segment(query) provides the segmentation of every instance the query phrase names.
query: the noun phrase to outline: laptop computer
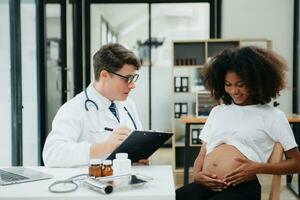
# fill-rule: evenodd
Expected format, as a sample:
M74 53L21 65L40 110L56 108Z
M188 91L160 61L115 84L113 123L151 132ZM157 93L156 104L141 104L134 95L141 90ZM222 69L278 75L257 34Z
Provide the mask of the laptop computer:
M52 175L48 174L38 171L31 169L30 169L23 167L11 167L7 168L4 168L0 169L0 186L2 186L20 183L30 182L40 180L49 179L53 177Z

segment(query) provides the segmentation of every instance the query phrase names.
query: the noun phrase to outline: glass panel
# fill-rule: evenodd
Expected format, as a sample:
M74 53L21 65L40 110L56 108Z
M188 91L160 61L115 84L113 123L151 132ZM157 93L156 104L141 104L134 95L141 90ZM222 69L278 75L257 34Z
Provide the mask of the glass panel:
M21 3L21 28L22 68L22 89L23 113L23 165L37 165L38 153L38 139L37 135L38 131L37 129L38 125L37 114L37 89L36 48L36 20L35 1L23 0Z
M117 42L117 37L114 33L112 37L112 42L115 43Z
M61 93L62 88L61 83L62 75L60 47L61 37L60 9L61 9L59 4L46 4L46 64L46 100L47 120L46 125L47 133L51 132L51 125L54 117L57 111L61 105L62 91Z
M107 44L107 27L106 20L105 22L102 18L101 23L101 45L103 45Z
M107 34L108 42L109 43L113 42L112 41L112 34L111 30L108 30L108 36Z
M106 42L117 41L131 50L138 56L138 47L139 41L146 41L148 37L148 4L92 4L91 9L91 61L94 53ZM135 89L131 94L131 98L135 101L142 123L145 129L148 129L149 119L149 110L148 106L149 102L148 87L149 89L148 78L148 67L144 61L144 66L139 71L140 76ZM93 70L91 70L91 79L94 80ZM121 11L130 10L130 12L119 12Z
M67 69L68 67L67 74L67 88L68 90L67 95L67 99L69 99L73 97L74 95L74 83L73 85L74 79L74 70L73 65L74 59L73 48L74 50L73 39L73 33L73 13L72 9L73 3L69 1L66 2L70 2L66 4L67 12L67 55Z
M157 130L172 131L172 126L179 128L179 129L175 131L184 134L184 127L179 122L173 118L173 102L187 103L187 114L193 114L193 112L195 101L195 95L189 91L186 93L174 93L174 85L173 81L174 77L173 72L173 41L183 41L187 40L191 41L207 39L209 38L209 3L169 3L167 4L152 4L151 24L152 36L152 49L151 53L152 57L152 89L153 87L152 94L152 129ZM189 83L190 70L188 66L178 72L174 71L174 73L184 77L185 84ZM163 79L164 84L161 83Z
M9 5L8 0L2 0L0 3L0 31L1 35L0 40L0 58L1 62L0 69L0 78L1 82L0 87L0 103L0 128L1 126L0 143L1 148L0 155L0 162L2 166L7 166L11 165L11 97L10 92L11 94L10 79L10 31L9 22L10 24L9 15Z

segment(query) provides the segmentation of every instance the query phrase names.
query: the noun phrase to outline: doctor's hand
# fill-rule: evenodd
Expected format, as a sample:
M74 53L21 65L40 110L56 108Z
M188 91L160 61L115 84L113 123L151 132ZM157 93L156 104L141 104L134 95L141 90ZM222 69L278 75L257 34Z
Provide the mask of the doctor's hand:
M111 134L105 142L99 143L95 143L90 146L90 158L98 158L104 155L106 155L112 153L127 137L131 130L128 128L116 128L109 134Z
M131 130L128 128L124 127L122 128L115 128L111 134L111 135L107 140L105 143L106 143L106 149L107 153L112 153L127 137Z
M136 162L133 162L133 165L138 165L136 166L141 165L149 165L150 163L149 159L141 159Z

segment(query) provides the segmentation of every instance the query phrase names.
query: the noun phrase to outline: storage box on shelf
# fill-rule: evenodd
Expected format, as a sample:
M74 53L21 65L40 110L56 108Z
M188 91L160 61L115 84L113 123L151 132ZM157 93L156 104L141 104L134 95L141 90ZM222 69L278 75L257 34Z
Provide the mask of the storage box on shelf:
M175 135L172 139L172 144L174 155L173 167L175 171L183 171L183 162L185 126L179 120L182 115L207 116L212 108L216 103L210 96L209 92L205 90L204 86L203 86L200 74L204 64L212 57L226 49L252 45L270 49L272 48L272 42L267 39L209 39L211 40L188 41L173 41L173 82L174 88L173 92L174 96L173 109L173 131ZM190 161L189 165L192 167L195 159L201 147L201 143L198 138L203 125L196 124L191 126L190 139Z

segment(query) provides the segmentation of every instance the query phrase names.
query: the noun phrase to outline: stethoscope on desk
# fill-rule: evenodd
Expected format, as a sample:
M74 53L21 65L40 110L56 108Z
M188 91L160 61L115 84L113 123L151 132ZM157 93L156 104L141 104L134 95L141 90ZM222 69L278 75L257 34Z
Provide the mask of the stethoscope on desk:
M48 186L48 190L53 193L64 193L73 192L78 189L79 185L79 183L78 182L83 180L87 178L88 176L88 174L81 174L74 176L67 179L61 180L56 181L52 183L52 184Z
M98 107L97 103L89 98L86 90L84 90L84 91L86 98L85 103L84 101L84 106L86 111L89 112L88 103L90 103L95 107L97 111L99 111L99 107ZM132 116L129 112L125 106L124 105L124 109L127 113L133 124L135 129L137 129L136 123L135 122Z
M63 180L59 180L54 182L48 186L48 190L53 193L67 193L76 191L81 185L86 185L89 187L88 188L108 194L112 192L113 190L113 186L107 183L97 181L96 179L90 178L89 178L88 174L79 174ZM96 182L96 184L93 184L93 182Z

